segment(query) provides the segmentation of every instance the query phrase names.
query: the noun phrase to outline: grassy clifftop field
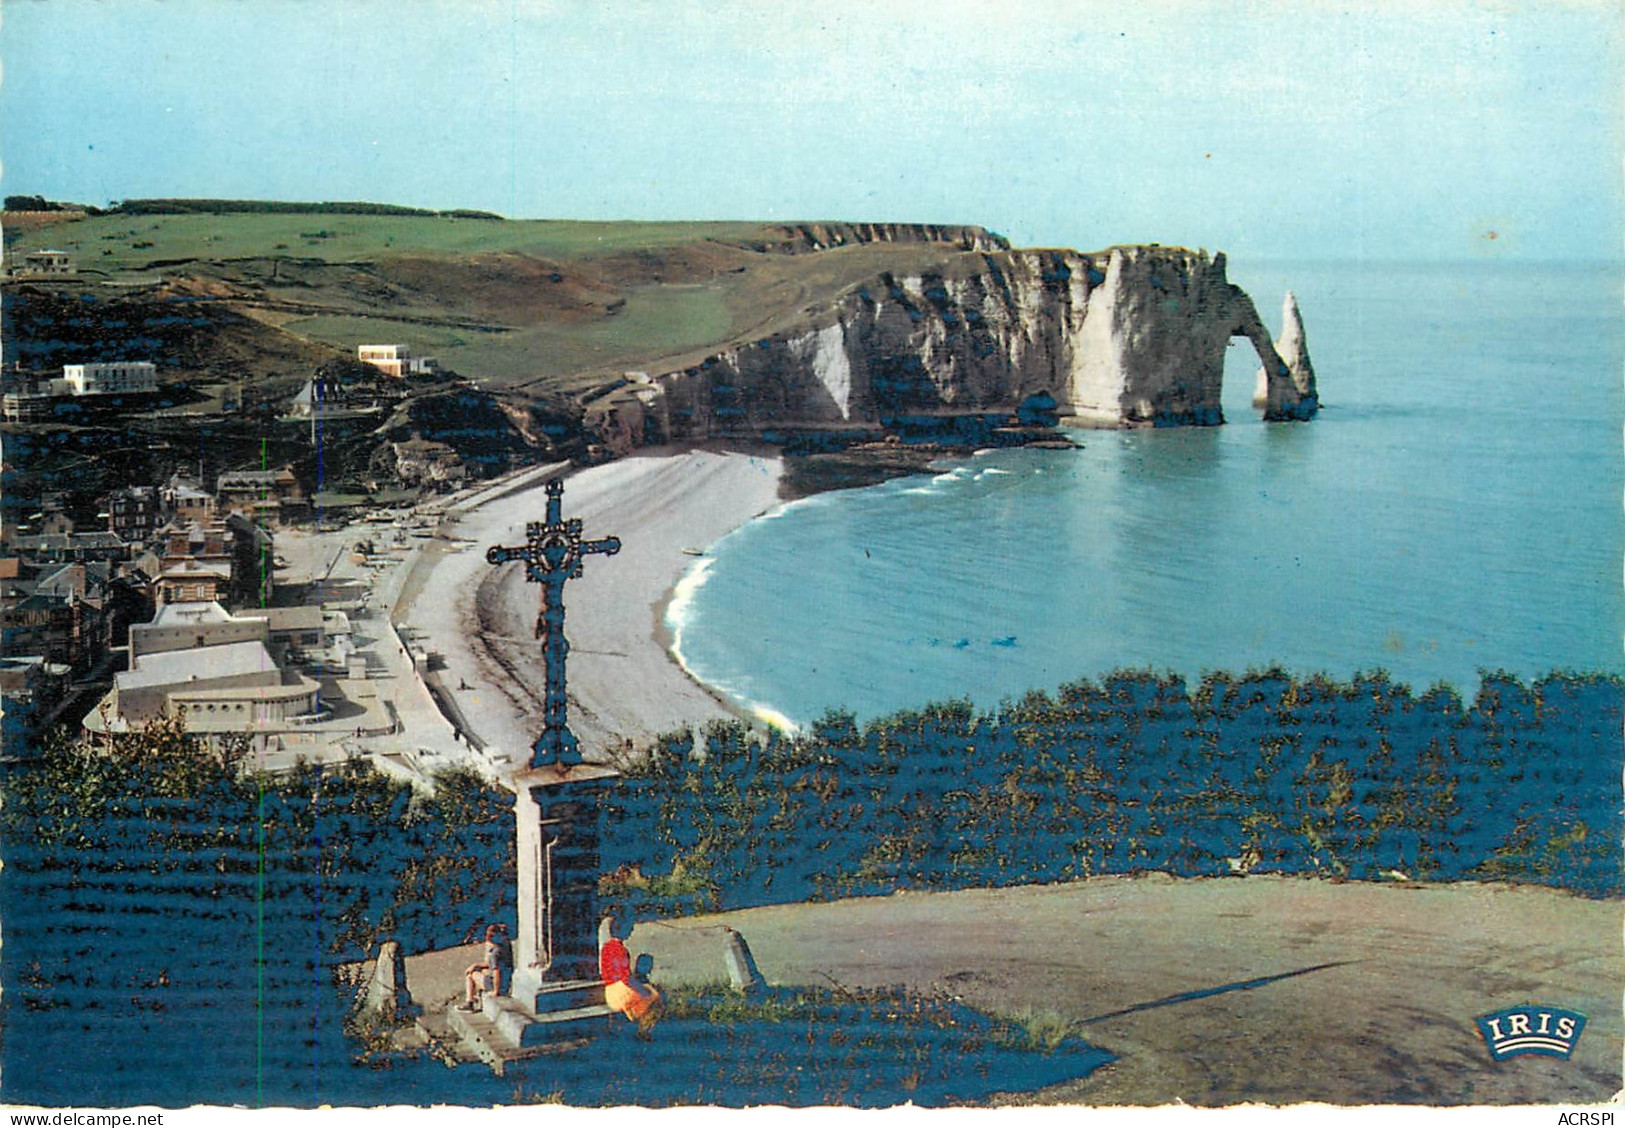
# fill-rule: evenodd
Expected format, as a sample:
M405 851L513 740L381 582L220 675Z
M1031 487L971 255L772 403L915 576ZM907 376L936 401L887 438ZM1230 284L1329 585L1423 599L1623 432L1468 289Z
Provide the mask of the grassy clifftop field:
M76 274L13 279L9 305L34 294L94 294L103 322L136 322L170 314L177 300L249 319L258 328L267 361L237 355L232 361L249 380L277 377L276 359L309 348L353 356L356 344L399 342L491 387L533 394L577 394L629 371L686 364L732 342L752 339L798 321L846 289L885 271L911 273L997 239L978 229L730 223L617 223L511 220L472 214L362 214L341 210L241 211L224 202L186 201L191 210L7 213L5 227L7 262L15 268L29 252L51 248L72 254ZM40 338L62 342L14 310L6 328L26 364ZM217 376L205 358L180 361L181 376Z

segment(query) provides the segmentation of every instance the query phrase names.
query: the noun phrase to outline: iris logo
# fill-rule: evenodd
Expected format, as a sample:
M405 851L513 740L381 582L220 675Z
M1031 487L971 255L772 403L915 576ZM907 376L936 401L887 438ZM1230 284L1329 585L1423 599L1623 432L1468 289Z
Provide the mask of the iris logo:
M1476 1022L1494 1059L1500 1061L1523 1054L1534 1054L1569 1059L1587 1021L1585 1014L1544 1005L1528 1004L1479 1017Z

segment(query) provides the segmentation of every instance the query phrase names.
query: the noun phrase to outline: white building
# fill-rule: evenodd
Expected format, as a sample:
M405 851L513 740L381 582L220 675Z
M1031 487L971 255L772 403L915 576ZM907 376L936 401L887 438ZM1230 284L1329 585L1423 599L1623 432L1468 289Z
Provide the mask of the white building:
M70 253L52 248L26 254L24 272L40 274L71 274L75 272Z
M400 377L405 374L411 358L408 346L400 344L388 345L362 345L358 347L358 359L377 368L389 376Z
M144 659L155 654L248 642L269 643L270 637L266 617L242 617L234 615L215 602L173 602L161 605L151 623L132 623L129 628L129 643L131 670L141 670Z
M106 699L109 721L137 727L176 707L199 708L199 720L232 718L236 723L228 731L247 731L250 724L308 723L321 717L320 682L296 673L283 674L262 641L245 641L195 648L144 654L135 669L115 675L115 686ZM189 717L188 728L198 728Z
M7 392L0 399L0 414L7 423L44 421L51 417L56 397L48 393L38 392ZM52 385L60 382L51 380Z
M212 742L231 735L246 739L251 752L282 754L278 770L295 765L298 756L342 759L354 754L345 741L392 732L398 723L366 675L366 660L353 660L347 617L315 607L263 608L250 615L232 614L213 601L165 604L151 623L130 626L130 669L116 674L113 689L82 720L83 729L94 734L130 732L164 714L184 710L187 730ZM301 662L315 663L309 671L325 673L323 681L280 663L297 646Z
M414 357L408 346L403 344L363 345L358 347L358 359L377 368L390 376L401 377L407 374L420 374L435 371L440 367L435 357Z
M92 363L64 365L61 383L63 393L78 396L153 392L157 390L155 365L151 362L97 362Z

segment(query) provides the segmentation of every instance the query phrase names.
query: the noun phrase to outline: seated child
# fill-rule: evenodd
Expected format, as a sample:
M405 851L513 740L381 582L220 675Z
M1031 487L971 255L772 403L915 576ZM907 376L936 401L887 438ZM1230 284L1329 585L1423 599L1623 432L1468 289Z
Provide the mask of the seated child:
M639 980L634 974L628 950L619 938L612 936L600 948L600 963L601 977L605 985L605 1002L611 1009L624 1014L631 1021L641 1021L648 1015L660 998L658 991L648 984Z

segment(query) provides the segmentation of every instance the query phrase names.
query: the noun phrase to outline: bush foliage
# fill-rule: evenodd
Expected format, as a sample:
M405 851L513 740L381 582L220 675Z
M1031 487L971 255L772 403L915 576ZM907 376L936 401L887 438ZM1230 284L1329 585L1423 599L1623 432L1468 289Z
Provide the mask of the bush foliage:
M1341 683L1272 671L1209 675L1193 690L1180 678L1125 671L979 713L963 702L935 705L858 725L850 715L830 714L803 737L761 736L741 723L713 723L697 748L689 735L665 736L609 800L605 890L665 912L868 894L1052 881L1151 869L1192 876L1255 872L1303 873L1360 879L1499 880L1557 885L1595 896L1621 893L1619 816L1621 680L1557 674L1528 686L1507 674L1488 674L1470 708L1448 687L1417 695L1378 672Z
M860 724L834 713L801 737L763 736L739 724L712 724L697 747L689 736L665 736L605 799L601 889L642 915L886 892L1039 882L1152 869L1195 875L1241 871L1535 882L1618 896L1621 679L1556 675L1530 685L1492 674L1469 707L1446 688L1417 697L1380 674L1339 683L1269 673L1208 677L1193 690L1177 679L1130 672L1029 696L987 714L953 702ZM222 1101L306 1105L372 1089L343 1030L351 998L339 966L370 954L386 935L413 952L474 940L489 920L513 920L512 799L468 772L442 775L431 798L362 766L308 767L276 778L252 771L238 748L211 750L171 717L101 744L49 747L36 762L7 768L1 824L0 911L7 932L0 1005L8 1094L45 1104ZM1034 1015L1024 1045L1047 1047L1068 1033ZM90 1059L108 1068L62 1070L61 1062ZM937 1093L926 1074L896 1083ZM400 1089L380 1081L378 1100L397 1099Z

